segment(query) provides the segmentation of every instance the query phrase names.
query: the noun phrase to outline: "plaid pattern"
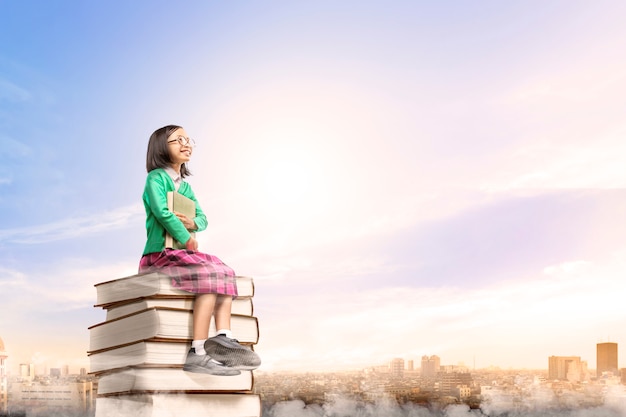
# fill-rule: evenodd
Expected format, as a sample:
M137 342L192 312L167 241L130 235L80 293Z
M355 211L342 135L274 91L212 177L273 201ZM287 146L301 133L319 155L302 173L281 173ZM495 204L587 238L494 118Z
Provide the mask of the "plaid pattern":
M172 278L172 286L179 289L193 293L212 293L230 295L234 298L238 295L234 271L215 256L196 251L166 248L162 252L146 254L140 259L139 272L159 272L168 275Z

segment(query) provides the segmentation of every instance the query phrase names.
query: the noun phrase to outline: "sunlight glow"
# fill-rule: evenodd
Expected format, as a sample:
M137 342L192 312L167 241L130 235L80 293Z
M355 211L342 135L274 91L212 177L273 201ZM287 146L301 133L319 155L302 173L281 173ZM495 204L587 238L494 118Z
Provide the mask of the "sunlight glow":
M255 168L251 171L257 173L252 178L252 183L254 198L260 208L264 209L268 217L293 225L300 223L305 223L312 218L321 215L328 206L331 181L330 173L328 169L328 162L315 146L316 136L313 132L297 133L304 129L278 129L264 133L268 138L266 145L256 156L252 164Z

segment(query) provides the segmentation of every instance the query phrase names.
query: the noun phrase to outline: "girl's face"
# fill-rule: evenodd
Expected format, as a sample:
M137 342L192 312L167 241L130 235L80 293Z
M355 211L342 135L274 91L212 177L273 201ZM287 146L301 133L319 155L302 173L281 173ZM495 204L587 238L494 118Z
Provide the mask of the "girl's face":
M173 165L180 165L189 161L192 153L193 145L193 140L189 138L183 127L176 130L168 137L167 142L169 148L170 156Z

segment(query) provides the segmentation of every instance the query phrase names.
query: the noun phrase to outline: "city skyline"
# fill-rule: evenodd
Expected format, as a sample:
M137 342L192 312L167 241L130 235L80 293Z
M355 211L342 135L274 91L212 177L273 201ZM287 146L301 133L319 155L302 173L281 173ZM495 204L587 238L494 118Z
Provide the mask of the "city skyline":
M403 356L418 361L425 354L480 367L545 369L550 355L579 356L595 367L596 342L615 341L626 358L623 330L626 312L619 308L626 284L626 224L620 220L626 207L625 74L626 6L621 1L473 2L355 1L211 3L193 0L174 7L147 1L94 3L69 0L60 4L30 0L0 3L0 215L0 332L11 363L68 364L73 369L88 368L89 327L106 319L104 311L94 307L97 283L135 274L145 241L145 217L142 204L147 139L156 128L172 123L181 124L196 141L189 180L210 223L198 237L200 249L219 257L239 274L255 278L254 313L261 329L257 349L265 370L353 369Z
M523 370L550 371L552 359L566 358L564 359L575 358L586 364L586 369L597 371L599 377L604 370L597 366L589 366L590 363L605 363L597 356L595 361L577 355L565 356L557 354L546 357L546 367L528 368L500 367L492 365L483 367L476 367L475 362L469 363L462 362L452 363L447 362L434 352L420 357L401 356L393 358L386 362L376 363L371 363L360 368L315 369L305 370L298 369L297 372L345 372L358 371L371 368L392 368L394 361L401 360L403 365L402 369L432 375L440 368L464 368L470 371L492 369L512 370L516 369ZM89 369L81 366L76 372L70 372L70 365L54 360L55 366L50 366L44 362L39 362L36 368L34 363L24 362L7 368L10 376L23 375L23 367L28 365L30 377L51 375L53 369L59 371L64 375L81 375ZM617 353L618 342L601 342L596 344L596 350L600 351L602 345L613 344L615 348L610 350L611 354ZM617 367L612 371L617 377L622 368L617 361ZM7 358L6 352L0 350L0 357L4 358L5 362L12 363ZM282 369L277 372L289 371L287 369ZM609 363L613 363L612 358ZM421 364L421 366L414 365Z

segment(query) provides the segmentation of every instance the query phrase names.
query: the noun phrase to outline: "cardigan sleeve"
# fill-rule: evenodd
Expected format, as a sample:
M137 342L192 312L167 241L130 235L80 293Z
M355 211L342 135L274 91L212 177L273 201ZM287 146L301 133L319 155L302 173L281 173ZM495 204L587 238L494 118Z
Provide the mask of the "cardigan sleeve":
M162 175L149 175L144 194L151 212L158 223L171 234L174 239L184 244L189 240L190 234L179 219L167 208L167 192L171 191L168 186L166 175L169 175L165 173Z

